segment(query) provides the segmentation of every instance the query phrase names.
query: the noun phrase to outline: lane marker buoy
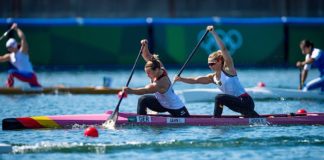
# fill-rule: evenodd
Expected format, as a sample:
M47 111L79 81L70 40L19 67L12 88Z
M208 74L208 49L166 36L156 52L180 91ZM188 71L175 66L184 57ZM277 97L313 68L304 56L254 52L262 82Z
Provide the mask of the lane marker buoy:
M99 136L99 132L98 131L95 127L91 126L87 128L86 128L84 132L84 136L93 137L98 137Z
M307 114L307 111L304 109L300 109L295 113L300 114Z
M257 86L262 88L266 86L267 85L263 82L258 82Z

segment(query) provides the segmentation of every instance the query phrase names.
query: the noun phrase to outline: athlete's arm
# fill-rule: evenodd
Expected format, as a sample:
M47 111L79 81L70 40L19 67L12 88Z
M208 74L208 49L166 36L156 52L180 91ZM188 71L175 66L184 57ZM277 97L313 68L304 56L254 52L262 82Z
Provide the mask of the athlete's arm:
M141 45L143 46L142 55L143 59L147 62L147 61L151 60L153 55L151 54L148 48L148 41L146 39L142 39L144 40L141 40Z
M205 76L191 77L181 77L179 76L175 77L174 81L175 79L175 81L179 81L190 84L206 84L213 83L213 78L212 80L213 74L210 74Z
M143 59L147 62L148 61L152 60L153 54L149 51L148 46L148 41L146 39L142 39L144 40L141 40L141 43L143 47L142 54ZM165 68L162 62L160 61L162 60L158 60L160 63L162 68Z
M312 65L311 64L316 60L313 58L309 58L304 61L298 61L296 64L297 67L301 68L300 79L300 83L298 89L302 89L302 87L303 87L306 80L307 79L308 71L309 66L307 68L307 65Z
M158 92L159 88L158 87L155 83L152 83L142 88L132 88L124 87L123 90L125 92L128 94L134 94L138 95L149 94Z
M24 53L28 53L29 48L25 35L21 29L19 29L16 23L14 23L11 28L17 32L18 37L19 37L21 42L19 43L21 44L20 51Z
M2 56L0 56L0 62L6 62L10 60L10 54L8 53Z
M306 80L308 74L308 70L302 69L301 74L301 78L300 76L301 80L300 78L301 82L300 80L300 85L298 89L300 89L301 90L304 85L304 83Z
M307 64L311 64L316 60L313 58L308 58L307 60L300 62L302 61L298 61L296 64L297 67L303 67Z
M233 62L232 58L228 52L228 51L226 47L223 42L219 36L215 31L213 26L209 26L208 25L207 30L210 31L215 39L218 46L222 52L222 54L224 58L225 64L230 68L234 67Z

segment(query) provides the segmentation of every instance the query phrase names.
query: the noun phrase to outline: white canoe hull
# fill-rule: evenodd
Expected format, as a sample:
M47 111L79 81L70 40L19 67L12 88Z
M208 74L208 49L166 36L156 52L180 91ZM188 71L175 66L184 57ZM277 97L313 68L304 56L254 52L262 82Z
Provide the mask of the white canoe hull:
M320 93L319 91L304 92L299 90L293 89L270 88L264 87L254 87L252 88L246 88L246 90L251 97L257 100L268 99L305 99L320 100L324 100L324 93ZM205 102L214 101L216 95L222 93L219 89L215 88L211 89L206 88L202 88L200 89L189 89L178 91L177 92L179 95L183 97L186 102Z

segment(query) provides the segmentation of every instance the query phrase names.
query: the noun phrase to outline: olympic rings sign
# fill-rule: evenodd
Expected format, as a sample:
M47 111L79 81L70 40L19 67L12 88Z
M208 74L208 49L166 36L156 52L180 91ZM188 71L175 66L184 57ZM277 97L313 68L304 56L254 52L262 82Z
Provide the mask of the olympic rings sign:
M229 30L227 33L224 30L218 29L214 31L216 31L225 44L225 45L232 56L233 55L234 55L236 50L241 47L243 43L243 39L241 34L238 30L234 29ZM214 38L211 34L208 34L205 39L201 44L201 46L205 51L208 54L219 49ZM202 37L205 32L205 30L203 30L199 32L198 37L197 35L198 41Z

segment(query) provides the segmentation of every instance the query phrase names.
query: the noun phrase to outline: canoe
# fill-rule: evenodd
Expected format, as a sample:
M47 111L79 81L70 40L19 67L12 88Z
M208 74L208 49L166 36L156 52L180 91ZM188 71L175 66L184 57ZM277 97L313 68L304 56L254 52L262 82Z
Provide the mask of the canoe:
M234 115L225 115L220 118L214 118L209 115L193 115L186 118L172 117L168 115L138 115L134 113L119 113L119 116L116 125L138 125L161 126L181 125L198 126L217 126L240 125L324 125L324 113L308 113L298 114L294 113L288 114L275 114L263 115L259 118L246 118ZM12 118L7 118L3 119L2 124L2 129L5 130L30 129L53 128L73 128L74 126L85 125L101 125L105 122L107 118L113 111L109 111L101 114L91 114L69 115L41 116L24 117Z
M324 100L324 93L321 93L317 91L313 91L305 92L295 89L272 88L265 87L255 87L251 88L246 88L247 93L253 98L257 100L270 99L276 99L280 100L289 99L295 99L302 100L300 99L320 100ZM177 93L178 94L187 102L210 102L215 100L215 96L218 94L223 93L217 88L201 88L197 89L192 89L178 90Z
M5 88L1 87L0 90L0 94L6 95L25 94L114 94L118 93L121 89L117 89L99 86L95 87L46 87L26 88Z

